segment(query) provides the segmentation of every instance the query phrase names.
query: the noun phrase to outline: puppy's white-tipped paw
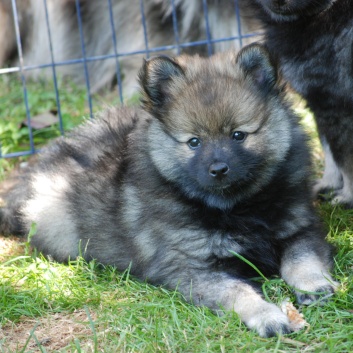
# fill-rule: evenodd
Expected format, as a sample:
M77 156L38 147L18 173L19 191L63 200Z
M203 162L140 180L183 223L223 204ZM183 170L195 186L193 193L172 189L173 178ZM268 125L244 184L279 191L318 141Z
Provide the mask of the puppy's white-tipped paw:
M264 302L260 310L251 317L245 324L251 329L255 330L260 336L265 337L270 337L275 336L281 334L287 334L293 332L290 322L286 314L281 311L276 305L269 303Z

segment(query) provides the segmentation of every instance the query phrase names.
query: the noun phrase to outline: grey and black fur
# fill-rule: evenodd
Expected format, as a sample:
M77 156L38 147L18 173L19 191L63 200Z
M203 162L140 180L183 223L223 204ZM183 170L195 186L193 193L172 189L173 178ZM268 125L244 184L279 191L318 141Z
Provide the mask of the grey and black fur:
M87 260L95 259L101 263L114 265L121 271L131 266L131 274L152 283L178 289L187 299L198 305L205 305L214 310L234 310L248 327L265 336L291 332L292 327L287 317L276 305L265 301L250 278L255 275L252 268L231 253L239 253L253 263L266 275L279 274L294 289L299 303L309 304L320 296L335 291L329 272L332 260L330 246L326 242L310 196L310 160L305 135L284 99L283 88L278 82L276 68L265 48L257 44L243 49L237 56L232 53L219 54L207 59L196 56L155 57L145 62L139 74L143 97L143 110L128 108L112 108L48 146L39 157L38 163L11 193L5 196L6 206L1 210L2 223L0 229L9 233L21 230L25 235L33 221L38 229L31 242L37 249L57 260L65 262L82 254Z
M143 54L135 54L144 50L175 45L178 39L179 43L206 40L206 24L202 0L174 0L179 38L176 38L173 27L173 9L171 0L144 0L143 4L147 43L145 37L140 0L125 0L97 1L79 0L78 2L86 57L112 56L110 59L86 61L90 91L95 92L110 86L118 79L117 68L123 81L124 95L129 96L136 91L137 83L136 78ZM51 63L51 53L56 63L66 63L56 66L56 73L62 76L69 77L77 83L87 84L83 63L70 64L69 62L83 57L76 0L46 0L48 16L48 24L44 2L39 0L16 0L23 57L23 63L26 67ZM208 5L208 29L212 39L238 36L240 27L243 35L257 29L254 19L244 13L240 24L235 14L235 0L225 0L217 1L209 0ZM11 0L0 0L0 68L6 65L18 65L17 48ZM52 77L52 67L43 69L25 71L26 75L31 78ZM240 49L241 39L215 44L213 49L218 51L228 48ZM193 48L193 51L208 54L204 44ZM120 68L114 57L116 49L117 54L125 54L119 58ZM252 39L242 38L243 45ZM52 45L50 47L48 25L49 25ZM116 48L114 46L113 31L116 39ZM108 9L111 3L112 18Z
M19 19L19 25L23 56L23 65L30 66L48 64L52 62L51 54L56 63L66 63L56 66L56 73L61 76L67 77L79 84L88 84L91 92L96 92L104 88L112 86L114 81L120 78L124 80L124 94L129 95L135 91L137 86L136 77L138 68L142 59L142 55L129 56L128 54L146 49L145 36L142 20L140 0L132 0L128 1L120 0L103 1L73 0L46 0L47 9L43 1L31 0L16 0ZM153 0L145 0L144 14L148 22L146 26L149 48L173 44L174 37L172 23L169 18L164 19L161 5ZM14 23L12 12L11 0L0 0L0 18L3 24L0 29L0 38L2 44L0 48L0 67L7 65L18 65L18 57ZM25 71L26 76L34 79L46 77L52 78L52 69L42 69ZM69 62L82 58L85 53L86 58L104 56L111 56L110 59L88 61L86 64L88 75L86 78L84 65L80 62L72 64ZM121 58L119 67L114 57L115 53L128 55ZM81 32L79 27L78 12L81 20ZM113 32L116 40L116 48L113 38ZM85 46L83 53L82 42ZM118 78L117 68L120 74Z
M339 203L349 207L353 207L353 57L353 0L286 0L282 1L260 0L254 0L260 18L265 25L266 31L266 42L270 50L274 52L279 58L284 77L289 81L293 88L305 98L309 107L315 115L319 133L325 154L325 169L323 177L315 187L315 194L332 197L332 203Z

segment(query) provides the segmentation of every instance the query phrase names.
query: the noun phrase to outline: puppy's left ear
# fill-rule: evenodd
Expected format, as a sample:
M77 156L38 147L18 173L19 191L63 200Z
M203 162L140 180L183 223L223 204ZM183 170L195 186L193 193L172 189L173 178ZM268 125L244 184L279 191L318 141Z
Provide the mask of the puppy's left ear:
M275 87L278 79L277 67L272 58L269 52L265 46L260 44L255 43L247 46L242 49L239 53L237 57L236 61L245 74L246 78L250 78L253 84L266 94Z
M143 95L143 102L147 108L151 108L152 106L159 108L167 101L171 93L171 87L174 80L184 75L183 69L171 58L167 56L159 56L145 60L142 68L139 73L139 80Z

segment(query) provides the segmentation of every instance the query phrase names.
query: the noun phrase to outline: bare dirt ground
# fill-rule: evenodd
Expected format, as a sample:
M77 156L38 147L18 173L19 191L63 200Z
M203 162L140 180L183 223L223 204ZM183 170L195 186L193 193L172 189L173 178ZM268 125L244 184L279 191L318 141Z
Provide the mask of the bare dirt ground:
M12 237L4 237L0 236L0 263L6 262L9 258L14 256L23 255L24 251L24 249L23 245L20 245L26 240L15 237L11 236Z
M72 347L75 347L75 339L79 341L80 348L86 352L94 352L94 346L92 330L90 326L90 321L85 310L81 309L69 314L65 313L58 313L45 317L35 319L25 318L18 323L14 324L9 322L0 329L0 351L5 353L22 352L23 348L26 347L25 351L36 352L43 352L40 347L44 347L46 352L53 352L64 348L72 343ZM95 313L90 312L91 319L94 321L96 317Z
M44 317L35 319L26 317L21 318L20 322L14 323L8 322L0 328L0 353L7 353L22 352L25 346L25 351L36 352L43 352L39 346L45 347L46 352L53 352L64 348L73 343L75 339L79 340L80 347L86 352L94 351L94 343L92 339L93 335L90 325L90 321L85 310L81 309L71 313L57 313ZM0 237L0 263L5 262L11 257L24 254L24 246L22 244L24 239L13 237ZM96 313L90 312L91 320L95 321L96 317Z

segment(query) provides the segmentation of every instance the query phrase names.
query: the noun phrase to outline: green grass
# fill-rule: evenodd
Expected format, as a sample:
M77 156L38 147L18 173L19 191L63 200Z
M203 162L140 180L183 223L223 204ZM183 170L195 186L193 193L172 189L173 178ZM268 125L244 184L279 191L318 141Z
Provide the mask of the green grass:
M2 75L0 79L0 137L1 151L3 155L10 153L30 150L29 133L29 129L25 124L27 120L24 95L21 80L15 75L8 76ZM86 91L71 84L59 81L59 91L61 106L60 106L63 119L63 125L65 130L69 130L82 121L83 116L88 115L89 111L86 101ZM58 110L53 82L46 81L26 82L28 105L32 117L43 113L52 112L55 116ZM38 130L33 130L35 148L39 148L50 139L59 136L60 132L58 123ZM12 168L14 164L14 159L0 159L0 180L4 178L6 172ZM26 157L21 157L20 161L26 160Z
M205 308L198 308L186 303L177 292L167 291L136 280L130 277L128 272L121 274L112 267L102 267L93 262L87 263L80 259L65 265L49 261L40 256L30 255L24 251L24 256L12 257L0 266L0 322L4 327L9 324L18 325L28 317L38 319L59 313L71 313L80 308L96 314L94 322L87 316L86 326L91 330L89 335L80 340L72 341L62 352L88 351L101 352L233 352L241 351L248 352L353 352L352 332L353 328L352 271L353 263L352 244L347 242L347 238L353 238L353 221L346 219L347 223L339 233L330 233L330 239L335 237L340 248L336 257L335 276L342 284L336 294L327 304L319 306L302 307L301 310L311 327L284 337L264 339L249 331L242 324L233 312L221 317L216 316ZM266 282L266 293L270 300L276 303L291 295L290 289L280 279L273 279ZM6 337L0 343L0 351L6 352ZM95 344L95 349L87 348L87 341ZM333 218L344 217L344 213Z
M10 250L8 255L2 254L4 259L0 266L0 353L29 352L188 352L193 353L222 352L353 352L353 210L346 210L323 203L318 208L327 229L328 239L336 248L334 276L341 284L336 294L324 305L315 305L299 308L310 326L296 333L281 337L265 339L250 331L240 322L236 314L230 312L220 318L205 308L199 308L186 303L178 293L155 287L132 278L128 272L120 273L113 268L100 266L94 262L86 263L81 258L64 265L46 259L30 251L28 244L24 241L16 255ZM0 92L4 93L0 98L0 132L3 146L8 151L20 150L28 145L25 127L19 130L19 125L25 116L20 82L2 80L0 84ZM83 116L88 114L86 91L60 81L60 95L65 128L68 129L80 122ZM56 109L55 95L50 83L28 83L29 101L32 115ZM290 288L279 278L261 279L266 298L278 304L288 296L294 301ZM299 108L305 126L313 138L313 149L316 162L321 155L312 118L305 110ZM39 146L48 139L58 135L57 125L43 131L37 131L34 142ZM117 98L96 96L94 100L96 110ZM7 170L12 162L1 160L0 169ZM77 326L83 331L74 331L72 337L67 332ZM60 348L51 348L54 343L62 344ZM53 327L45 326L51 317ZM67 318L72 318L69 324L65 325ZM77 313L81 313L79 319L75 319ZM55 326L64 321L63 326ZM67 342L62 339L70 336ZM4 243L9 240L0 238Z
M3 155L10 153L30 150L29 133L29 128L24 124L27 120L25 101L22 82L18 76L13 74L9 76L0 75L0 139L1 151ZM60 110L63 121L63 125L64 131L68 131L80 123L90 115L87 92L85 87L76 86L71 82L59 79L57 83L58 91L60 102ZM57 117L59 108L57 102L56 95L53 82L46 80L32 81L28 80L26 84L28 106L32 118L44 113L50 113ZM39 129L33 129L33 136L35 148L38 149L50 139L60 135L59 123ZM93 114L107 106L113 104L119 104L119 99L117 91L108 91L101 94L96 94L91 96L93 109ZM6 172L13 167L13 163L11 159L0 159L0 180L3 179ZM126 102L132 104L137 102L138 98L134 96ZM27 157L20 157L22 161Z
M0 129L2 148L3 154L28 149L28 127L23 125L27 118L21 81L16 77L9 78L5 76L0 76L0 93L1 91L0 103L2 108L0 111ZM70 84L59 81L59 94L61 102L60 106L63 119L64 129L69 129L76 125L82 120L82 116L87 115L89 112L86 102L86 91ZM53 112L54 116L58 110L53 82L47 81L39 81L37 82L27 82L27 91L28 105L32 116L47 112ZM60 134L59 129L57 124L46 128L34 131L34 138L37 145L41 145L50 138L56 137Z

